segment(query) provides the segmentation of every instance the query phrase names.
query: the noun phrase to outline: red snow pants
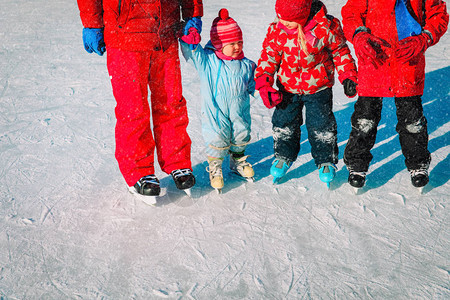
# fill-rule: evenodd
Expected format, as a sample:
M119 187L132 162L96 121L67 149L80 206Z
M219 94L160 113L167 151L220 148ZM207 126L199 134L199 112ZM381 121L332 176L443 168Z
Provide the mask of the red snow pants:
M185 99L182 94L180 63L178 53L178 44L175 43L165 51L125 51L115 48L107 48L107 65L116 102L115 114L116 118L115 136L116 146L115 155L121 172L129 186L133 186L141 177L155 173L154 164L154 151L156 146L158 161L162 171L168 174L174 170L182 168L191 168L190 156L191 152L191 141L187 133L188 117ZM148 86L151 93L150 108L148 98ZM150 121L150 115L152 119L152 125Z

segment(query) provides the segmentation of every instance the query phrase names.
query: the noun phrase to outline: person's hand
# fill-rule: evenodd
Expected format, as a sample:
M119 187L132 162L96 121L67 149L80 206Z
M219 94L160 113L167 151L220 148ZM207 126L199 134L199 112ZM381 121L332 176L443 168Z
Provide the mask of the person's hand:
M201 38L200 35L202 31L202 22L201 17L192 17L194 18L185 19L186 23L184 27L183 34L182 40L189 44L190 44L190 50L194 50L199 43ZM200 40L196 43L192 43L186 42L183 38L185 36L189 36L193 32L192 28L196 29L197 33L198 34L192 34L195 36L190 36L192 37L187 39L189 40L193 40L198 39Z
M345 95L349 97L350 98L354 98L352 97L356 96L357 90L357 84L355 79L353 78L348 78L344 80L342 84L343 84L344 91Z
M195 28L198 32L200 35L202 31L202 22L201 17L192 17L194 18L185 19L186 23L184 27L183 33L184 35L188 35L189 33L189 29L191 28Z
M101 56L106 52L106 50L103 33L103 28L85 28L84 27L82 36L85 49L88 53L92 53L94 52Z
M270 109L281 103L283 99L282 93L278 91L272 87L273 83L273 77L270 76L266 74L259 77L255 80L255 89L259 90L259 93L262 99L265 106Z
M399 42L399 45L395 52L396 57L400 60L406 61L407 60L413 60L420 55L424 53L431 43L431 39L426 33L422 33L422 34L405 38Z
M354 49L359 62L363 64L373 64L377 68L382 65L386 61L388 57L382 47L391 48L390 44L383 40L367 32L358 32L353 39Z
M282 93L278 91L272 87L268 86L264 86L258 90L265 106L270 109L281 103L283 99Z
M191 27L188 34L181 37L181 40L186 43L190 45L191 50L194 50L201 40L201 36L196 28L192 27Z

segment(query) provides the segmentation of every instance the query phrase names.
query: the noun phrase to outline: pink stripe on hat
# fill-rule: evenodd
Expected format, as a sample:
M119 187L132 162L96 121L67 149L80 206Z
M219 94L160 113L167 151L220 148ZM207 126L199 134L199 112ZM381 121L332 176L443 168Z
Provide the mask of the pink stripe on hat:
M212 45L217 49L215 50L220 50L227 44L240 41L243 41L242 32L239 26L234 19L229 17L228 9L222 8L219 12L219 16L214 19L211 29L210 33L210 37Z

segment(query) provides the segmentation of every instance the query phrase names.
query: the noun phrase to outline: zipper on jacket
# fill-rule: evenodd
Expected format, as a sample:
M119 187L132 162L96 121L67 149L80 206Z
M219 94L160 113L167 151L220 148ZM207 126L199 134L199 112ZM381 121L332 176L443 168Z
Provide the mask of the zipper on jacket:
M118 20L119 20L121 13L121 6L122 0L119 0L118 5ZM121 28L122 28L121 24L119 23L118 27Z

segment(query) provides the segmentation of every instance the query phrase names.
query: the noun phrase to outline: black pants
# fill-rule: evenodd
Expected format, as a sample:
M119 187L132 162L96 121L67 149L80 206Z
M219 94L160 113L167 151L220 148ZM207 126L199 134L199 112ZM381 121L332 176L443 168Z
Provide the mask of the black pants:
M398 132L402 151L405 158L405 164L408 170L421 168L423 167L428 168L431 158L430 153L427 148L428 144L427 121L423 114L422 101L420 96L415 96L411 97L396 97L395 102L397 113L397 121L396 131ZM352 130L346 147L344 153L344 163L350 168L356 171L362 171L367 172L371 161L373 157L370 151L375 143L378 124L381 118L382 101L382 97L359 97L355 105L354 112L351 119Z
M276 158L280 158L292 162L296 160L300 149L300 140L301 134L300 127L303 123L302 111L305 106L306 127L308 134L308 139L311 145L311 153L317 166L324 163L337 163L338 159L337 132L337 125L332 106L332 89L328 88L314 94L308 95L302 95L292 94L286 91L279 85L280 90L283 92L283 101L276 107L272 117L274 144L274 154Z

